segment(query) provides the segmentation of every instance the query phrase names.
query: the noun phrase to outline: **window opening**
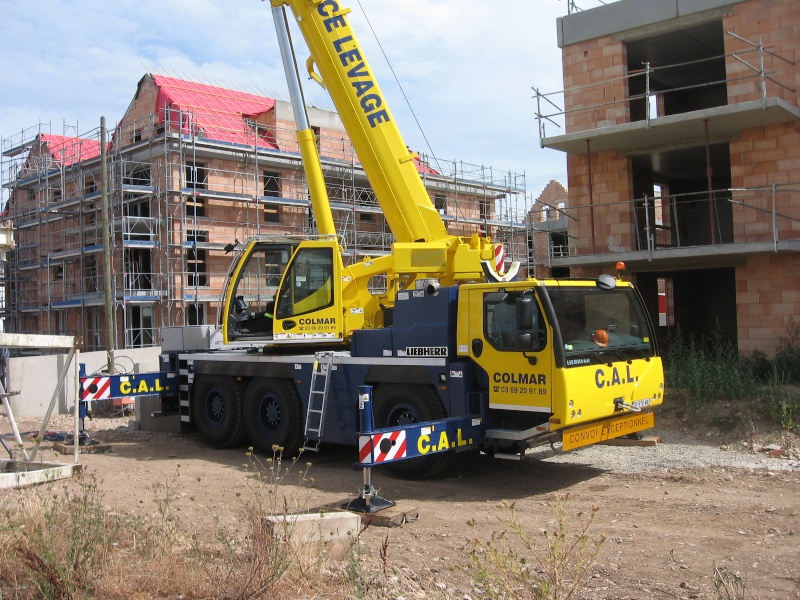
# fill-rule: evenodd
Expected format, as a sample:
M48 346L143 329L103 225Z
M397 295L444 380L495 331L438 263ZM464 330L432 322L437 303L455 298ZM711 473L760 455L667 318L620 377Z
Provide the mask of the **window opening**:
M208 285L207 266L207 250L203 248L199 248L198 245L208 243L208 231L201 231L191 230L187 232L187 242L194 244L186 250L186 257L188 278L187 282L189 287L200 287Z
M186 321L188 325L205 325L205 304L190 304L186 306Z
M264 171L263 176L264 181L263 190L264 196L269 197L280 197L281 193L279 173ZM264 222L280 222L280 208L278 204L265 203L263 207Z

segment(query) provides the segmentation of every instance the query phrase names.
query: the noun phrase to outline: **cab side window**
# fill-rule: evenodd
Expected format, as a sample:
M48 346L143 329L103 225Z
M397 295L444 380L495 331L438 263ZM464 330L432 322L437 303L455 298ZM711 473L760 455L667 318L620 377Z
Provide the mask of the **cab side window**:
M268 336L272 334L272 321L274 310L274 300L281 276L291 255L291 247L270 244L256 246L246 260L234 284L232 295L231 312L228 316L229 336L234 339L240 336Z
M491 293L486 295L484 302L484 312L485 334L486 340L496 349L504 351L538 351L544 347L545 339L545 333L544 320L537 302L530 296L527 300L532 313L532 323L519 322L524 311L519 309L523 293Z
M304 248L297 252L280 289L277 306L277 318L284 319L324 308L333 304L333 259L332 250L328 248Z

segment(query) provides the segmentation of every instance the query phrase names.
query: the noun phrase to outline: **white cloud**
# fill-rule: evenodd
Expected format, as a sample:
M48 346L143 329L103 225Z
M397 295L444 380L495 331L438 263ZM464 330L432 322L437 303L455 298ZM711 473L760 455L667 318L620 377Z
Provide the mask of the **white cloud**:
M507 170L526 171L529 192L536 196L551 178L565 182L565 158L558 152L539 150L532 85L551 91L562 88L560 54L556 44L556 18L566 13L566 3L555 0L507 0L495 4L470 0L350 0L352 22L409 146L427 153L426 137L435 155ZM7 138L42 119L60 133L64 123L77 124L82 132L96 127L102 114L111 125L121 118L135 91L138 80L148 70L287 96L268 3L255 1L221 3L210 0L77 0L68 3L28 0L24 2L4 2L0 33L0 66L6 82L0 95L0 135ZM363 7L425 133L420 132L362 12ZM331 107L325 93L312 83L306 84L307 97L319 106ZM305 49L298 51L299 59L304 61Z

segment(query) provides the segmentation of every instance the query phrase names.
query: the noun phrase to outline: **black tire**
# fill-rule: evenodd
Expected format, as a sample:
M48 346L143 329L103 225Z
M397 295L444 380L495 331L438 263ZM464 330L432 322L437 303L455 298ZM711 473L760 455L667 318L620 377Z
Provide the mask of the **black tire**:
M195 378L192 393L192 414L195 425L202 438L211 445L218 448L226 448L243 444L246 439L246 430L244 424L244 403L241 384L236 380L230 377L210 376L199 376Z
M374 409L374 425L376 429L442 419L448 416L435 390L428 386L418 385L383 384L377 387L373 395ZM410 459L387 464L384 469L398 478L413 480L430 478L445 469L452 461L452 452L442 452L423 457Z
M256 378L251 381L245 396L245 408L246 426L251 442L256 449L268 455L274 454L273 446L283 447L283 456L295 457L303 439L303 412L299 396L294 385L282 379Z

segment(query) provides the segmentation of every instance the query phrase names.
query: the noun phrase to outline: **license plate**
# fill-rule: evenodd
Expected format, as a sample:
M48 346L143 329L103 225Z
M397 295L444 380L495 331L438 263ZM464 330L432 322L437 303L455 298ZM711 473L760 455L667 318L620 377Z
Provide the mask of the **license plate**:
M654 427L654 415L651 411L646 413L638 413L564 430L562 438L562 450L569 450L597 443Z
M632 402L632 406L636 408L642 408L649 407L651 402L651 398L647 398L645 399L637 400Z

